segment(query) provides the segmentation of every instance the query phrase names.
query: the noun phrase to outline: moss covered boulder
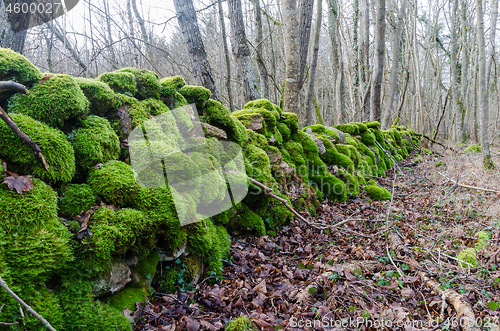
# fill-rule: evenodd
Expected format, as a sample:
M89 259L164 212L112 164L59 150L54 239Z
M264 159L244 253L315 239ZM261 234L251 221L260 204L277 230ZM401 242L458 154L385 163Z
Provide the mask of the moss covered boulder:
M21 94L17 94L10 98L8 111L12 113L22 113L47 124L53 127L62 127L67 119L87 114L89 111L89 102L77 83L71 76L62 74L49 74L44 77L47 78L34 86L28 95Z
M93 79L89 79L83 78L77 77L79 78L74 78L83 92L85 96L89 102L90 113L96 115L103 116L110 110L116 108L115 94L108 85L100 81Z
M27 88L31 87L42 79L42 75L38 69L28 60L23 56L7 48L0 48L0 81L6 81L10 80L26 86ZM1 99L2 94L0 94Z
M139 69L127 67L114 72L118 74L124 73L128 73L133 74L135 78L136 88L135 97L141 100L146 99L160 99L160 83L159 78L157 74L146 69Z
M20 114L11 114L11 117L18 125L41 149L49 165L49 169L47 171L28 146L22 142L4 122L0 120L0 158L7 162L9 170L15 171L19 174L31 174L51 183L56 182L70 182L75 172L75 161L74 150L64 134L58 129L52 128L45 124L35 120L28 116Z
M116 93L124 94L128 96L135 96L137 89L136 79L134 74L124 71L126 72L110 72L101 74L98 78L98 80L106 84Z

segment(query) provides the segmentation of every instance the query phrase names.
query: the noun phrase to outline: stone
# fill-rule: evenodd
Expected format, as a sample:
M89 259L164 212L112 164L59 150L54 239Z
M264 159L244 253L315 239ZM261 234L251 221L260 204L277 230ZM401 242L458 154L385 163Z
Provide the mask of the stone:
M326 127L327 129L334 130L339 136L340 140L338 141L335 140L337 139L332 139L332 143L337 144L346 144L346 135L345 133L341 131L336 128L330 127Z
M165 251L158 247L155 249L159 256L159 262L166 262L173 261L180 257L184 256L186 253L187 243L184 243L180 248L171 254L166 254Z
M266 150L266 152L269 158L271 164L277 164L281 161L282 157L281 153L277 152L273 150L269 149L270 150Z
M227 140L227 135L225 131L209 124L202 122L200 123L203 129L205 137L214 137L220 140ZM193 124L197 124L196 122Z
M255 131L257 131L263 128L263 121L262 116L263 115L255 113L257 114L252 114L252 118L250 124L246 125L246 128Z
M118 292L124 288L126 284L131 281L130 274L131 276L131 271L128 265L123 261L116 260L112 262L109 272L102 277L93 282L92 290L96 297L100 297L112 294Z

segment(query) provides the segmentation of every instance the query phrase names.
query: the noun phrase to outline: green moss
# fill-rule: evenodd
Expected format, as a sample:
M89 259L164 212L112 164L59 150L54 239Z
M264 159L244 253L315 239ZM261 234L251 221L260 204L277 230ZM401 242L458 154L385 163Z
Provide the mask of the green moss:
M299 128L298 123L298 118L297 114L289 112L283 112L282 115L286 119L281 119L281 122L288 126L292 134L298 131Z
M282 114L282 110L276 105L272 104L268 99L256 99L258 100L253 100L248 102L244 107L244 109L259 108L267 109L269 111L278 113L278 119L281 114Z
M359 144L359 141L348 133L346 133L346 144L354 147L357 148Z
M479 232L475 234L478 236L478 243L474 246L478 249L482 249L488 242L490 238L489 234L488 233L483 231L479 231Z
M374 133L372 131L368 130L360 134L360 135L362 139L361 141L366 145L369 146L375 145L376 137Z
M460 262L458 262L459 266L465 268L474 267L478 267L479 263L477 256L478 250L477 248L467 248L461 251L460 251L457 257L460 260L468 263L468 264Z
M266 231L266 235L272 237L276 237L276 235L277 235L275 231L271 230L267 230L269 231Z
M77 164L85 169L89 169L99 163L104 163L109 161L118 159L120 155L120 143L118 137L107 120L107 119L96 116L87 116L81 123L81 127L72 133L69 137L69 139L74 149Z
M224 329L228 331L256 331L257 329L247 316L241 316L237 318L229 321L226 325Z
M289 141L291 135L291 131L287 125L281 122L279 122L278 124L277 122L277 127L282 136L283 142L285 142Z
M109 306L121 311L125 309L129 309L133 311L136 309L136 302L143 302L147 298L149 294L146 289L128 286L119 292L109 297L106 301L109 305Z
M107 203L115 205L124 206L128 205L133 201L139 190L139 188L136 182L132 168L128 165L122 162L113 160L106 163L101 167L92 171L89 178L89 183L94 191Z
M185 82L183 78L179 76L172 77L164 78L160 80L160 97L163 102L171 109L172 109L187 105L188 103L182 94L177 91L184 86L185 86Z
M74 217L78 215L83 211L91 210L89 209L96 205L97 196L90 186L91 185L85 184L69 184L62 189L62 196L59 203L59 211L64 214L68 214Z
M111 89L116 93L123 94L132 97L137 93L137 87L135 75L131 73L127 72L120 72L114 71L116 72L110 72L101 74L98 78L98 80L107 84L108 84Z
M125 316L121 314L121 310L116 309L98 300L94 300L94 296L92 292L92 282L88 279L78 274L78 270L72 270L75 274L69 278L64 280L62 288L57 293L57 297L64 312L64 327L60 330L69 330L92 331L98 330L107 331L131 331L132 327L130 322Z
M65 121L73 117L87 114L89 110L89 102L80 88L73 78L67 75L61 74L53 74L50 78L45 81L34 86L28 95L18 94L14 95L10 100L10 106L7 111L14 113L21 113L54 127L62 127Z
M179 90L177 89L179 89L186 85L186 84L184 80L181 76L173 76L171 77L167 77L160 80L160 81L162 88Z
M337 174L339 179L343 181L346 185L348 192L351 197L355 197L358 196L360 191L359 186L359 182L356 176L353 175L348 172L344 171L341 169L339 169Z
M464 151L466 153L472 154L473 153L477 153L481 152L481 146L477 145L478 144L473 144L466 148Z
M131 271L138 276L138 279L133 279L133 285L136 287L146 288L146 289L150 287L154 276L155 276L156 269L159 262L159 256L156 251L152 250L146 257L140 259L136 266L131 267Z
M242 203L239 203L236 210L234 214L230 219L229 225L229 229L233 232L239 235L250 235L259 237L266 235L266 230L264 222L262 218L254 212L248 208L246 204Z
M366 122L362 122L368 127L366 128L371 128L375 129L380 127L381 126L380 122L376 121L364 121Z
M126 108L126 110L131 118L132 129L133 128L144 123L145 121L149 119L149 115L147 114L145 105L134 98L126 95L121 94L117 94L117 98L116 103L117 101L118 106L126 105L130 106Z
M266 125L266 127L268 131L275 127L278 119L279 119L279 115L277 111L270 111L266 109L262 108L250 108L248 109L238 110L233 112L232 115L238 118L239 117L245 115L255 114L259 114L263 117L262 118Z
M201 109L209 99L211 96L211 91L201 86L197 86L185 85L179 89L179 93L183 95L187 102L190 104L194 103L198 109Z
M316 125L311 125L306 127L301 130L305 132L309 129L314 133L319 133L329 137L330 139L338 142L340 139L339 135L335 130L328 128L323 125L319 124L314 124Z
M127 67L119 70L115 71L115 73L130 73L134 75L136 84L137 91L134 96L140 100L153 98L154 99L160 99L160 90L161 88L159 78L157 74L146 69L140 69Z
M320 154L320 156L325 163L329 165L336 165L345 169L351 173L353 173L354 169L354 164L352 160L347 156L339 152L333 144L330 139L324 136L318 136L322 141L325 147L326 151L324 154ZM348 152L348 148L344 151Z
M15 171L19 174L31 174L44 180L50 182L69 182L73 177L75 170L75 160L73 148L67 140L65 135L57 129L52 128L25 115L19 114L11 114L11 117L24 132L41 148L49 166L49 170L46 170L28 146L20 140L4 122L0 120L0 158L8 163L9 170Z
M353 123L349 123L356 126L357 128L357 133L360 134L366 131L367 131L368 127L364 123L356 122L351 122Z
M146 113L151 115L152 116L156 116L163 113L164 113L170 110L169 109L161 100L151 99L145 99L147 100L142 100L141 103L144 107L144 109Z
M103 116L107 112L112 109L116 108L115 99L115 94L108 85L100 81L93 79L89 79L77 77L73 79L78 83L80 88L89 102L90 113L96 115Z
M253 145L260 148L264 150L267 150L269 146L268 142L265 136L254 131L247 129L247 133L249 138L249 142Z
M367 185L365 189L369 195L372 199L377 201L382 200L391 200L392 196L390 192L384 188L380 187L376 185Z
M352 123L349 123L345 124L340 124L335 126L337 129L345 133L352 134L354 135L355 134L359 133L358 128L358 126Z
M11 80L20 84L24 85L28 88L39 82L42 78L42 75L38 69L28 60L23 56L7 48L0 48L0 81L6 81Z
M253 145L247 144L243 149L245 160L247 162L246 171L248 176L253 178L257 180L266 185L272 185L273 179L271 175L271 171L270 167L269 158L266 152L262 149Z
M201 119L205 121L209 124L213 125L225 131L228 137L228 140L231 140L241 144L245 143L248 139L247 133L245 128L242 123L229 113L228 109L219 102L214 100L209 99L201 111L202 116Z

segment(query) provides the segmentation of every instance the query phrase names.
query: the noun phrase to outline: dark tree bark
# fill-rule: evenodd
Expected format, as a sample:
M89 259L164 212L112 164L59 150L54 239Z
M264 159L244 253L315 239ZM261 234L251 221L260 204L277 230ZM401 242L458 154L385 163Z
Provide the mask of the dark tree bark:
M241 4L241 0L228 0L229 16L231 24L231 36L232 52L236 62L237 76L243 87L244 103L258 98L258 93L255 76L251 60L251 54L246 35L244 25Z
M18 53L23 54L24 46L26 38L27 32L30 22L31 17L30 13L24 14L20 12L17 16L13 13L10 15L15 25L14 30L19 32L14 32L12 27L3 2L2 0L0 3L0 46L5 48L9 48ZM23 3L28 3L28 7L34 0L28 0Z
M299 89L301 89L304 83L309 45L311 30L312 15L313 13L314 0L302 0L299 5L300 21L300 37L299 41L300 49L300 55L299 82Z
M201 36L195 11L192 0L174 0L174 5L176 10L178 22L185 40L190 57L190 61L193 72L198 84L210 90L214 100L220 100L219 95L207 57Z

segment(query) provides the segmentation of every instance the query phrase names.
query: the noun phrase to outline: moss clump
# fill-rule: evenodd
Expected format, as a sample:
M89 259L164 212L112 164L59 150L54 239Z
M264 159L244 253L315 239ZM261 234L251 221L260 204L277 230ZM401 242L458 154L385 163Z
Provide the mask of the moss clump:
M235 233L239 235L251 235L259 237L266 235L266 230L264 222L262 218L254 212L247 207L244 203L239 203L238 207L233 215L230 219L229 225L229 229Z
M74 217L78 215L83 211L91 210L90 208L96 205L97 197L95 193L92 189L90 185L86 184L69 184L64 188L62 190L63 193L59 203L59 211L64 214L68 214Z
M271 175L271 171L269 158L266 152L262 149L253 145L248 144L243 149L245 161L246 171L249 177L251 177L265 184L265 185L272 186L274 180Z
M358 126L352 123L348 123L346 124L340 124L335 126L338 130L342 131L342 132L354 135L358 133L359 133Z
M61 74L53 74L47 80L36 85L31 89L29 95L19 94L14 95L10 100L9 112L16 113L21 113L54 127L62 127L65 121L70 118L82 115L87 114L89 110L89 102L80 88L73 78L67 75Z
M136 182L132 168L128 165L122 162L113 160L106 163L101 167L92 171L89 178L89 183L94 191L107 203L120 206L124 206L128 205L133 201L139 190L139 188Z
M336 165L345 169L352 174L354 170L354 162L347 156L339 152L335 146L328 137L320 135L318 137L323 143L325 147L326 151L324 154L320 154L321 159L328 165ZM348 152L347 148L345 152Z
M260 148L264 150L268 150L269 146L268 142L265 136L254 131L247 129L247 134L249 138L249 142L253 145Z
M94 296L92 292L92 281L80 274L76 266L72 271L75 274L64 279L63 285L56 295L64 313L64 326L60 330L69 330L92 331L98 330L109 331L115 330L124 331L131 331L132 327L130 322L125 316L121 314L121 310L116 309L98 300L94 300Z
M13 121L41 148L49 166L47 171L28 146L21 141L3 121L0 121L0 158L6 161L10 169L20 174L31 174L44 180L50 182L69 182L73 177L75 170L75 160L73 148L61 131L50 127L25 115L19 114L10 114Z
M283 142L285 142L289 141L291 133L291 131L289 127L285 124L281 122L280 121L277 125L277 127L282 136Z
M145 99L147 100L142 100L141 103L144 107L146 113L151 115L152 116L156 116L166 112L170 110L169 109L161 100L151 99Z
M160 97L163 102L171 109L172 109L187 105L188 103L182 94L177 91L184 86L185 86L185 82L183 78L179 76L174 76L172 77L164 78L160 80Z
M359 186L359 182L356 176L353 175L348 172L341 169L339 169L337 174L339 179L340 179L345 183L349 193L351 197L355 197L358 196L360 191Z
M257 329L247 316L241 316L237 318L229 321L226 325L224 329L227 331L257 331Z
M29 88L42 79L42 76L39 70L28 60L23 56L7 48L0 48L0 81L5 81L12 80Z
M474 246L478 249L482 249L487 244L490 237L488 233L483 231L479 231L479 232L475 234L478 236L478 243Z
M116 107L115 100L115 94L108 85L100 81L93 79L79 78L74 78L83 92L85 96L89 102L90 113L96 115L102 116L108 111Z
M139 256L146 256L154 246L156 242L154 233L157 228L157 224L156 219L148 216L147 214L137 210L125 208L118 211L114 211L106 207L102 207L95 211L91 218L90 225L92 236L86 236L81 244L81 249L84 255L86 261L85 266L91 274L98 274L106 271L110 267L114 257L122 257L129 250Z
M476 247L472 248L467 248L459 252L457 258L462 261L469 263L467 264L462 262L458 262L459 266L465 268L474 267L478 267L479 263L477 256L478 250L481 248L477 248Z
M118 311L122 311L125 309L129 309L135 312L136 306L136 302L143 302L147 298L149 294L145 288L140 288L128 286L119 292L107 298L106 303L108 303L110 307L117 309Z
M104 163L109 161L118 159L120 155L120 143L118 138L107 119L96 116L87 116L81 123L81 127L72 133L69 138L75 152L75 158L78 165L85 169L89 169L99 163Z
M117 98L116 100L118 107L122 106L126 106L125 109L130 116L132 128L134 128L142 124L149 119L149 115L147 114L145 105L133 97L128 96L123 94L117 94ZM119 133L120 138L126 138L122 134L124 131L123 124L121 120L118 119L112 123L113 128Z
M116 72L110 72L101 74L98 78L98 80L107 84L108 84L111 89L116 93L122 94L133 97L137 92L137 88L135 75L129 72L120 72L114 71Z
M288 112L283 112L282 115L286 119L281 119L281 122L288 126L292 134L298 131L299 128L298 123L298 118L297 114Z
M127 67L116 71L118 73L130 73L134 75L136 84L137 91L135 97L141 100L146 99L160 99L160 90L161 88L159 78L157 74L146 69L140 69Z
M442 161L438 161L435 165L437 167L446 166L446 162Z
M267 99L259 99L250 101L246 104L245 103L244 109L257 108L262 108L272 112L277 112L279 117L282 113L282 110L277 105L273 104Z
M478 144L473 144L466 148L464 151L466 153L472 154L473 153L477 153L481 152L481 146L477 145Z
M250 109L246 109L234 111L232 114L233 116L238 117L243 115L254 114L260 114L262 117L265 123L268 130L270 130L275 127L278 119L279 119L279 115L277 111L270 111L266 109L262 108L252 108Z
M376 121L364 121L366 122L362 122L366 125L367 128L371 128L375 129L380 127L381 126L380 122Z
M183 95L187 102L187 103L192 104L192 103L196 104L197 108L201 109L209 99L211 95L210 90L200 86L185 85L178 90L179 93Z
M384 200L389 200L393 199L391 194L387 189L380 187L376 185L367 185L365 189L369 195L372 199L377 201Z
M302 131L306 132L310 128L311 132L316 133L323 134L323 136L327 136L330 140L337 142L341 139L338 133L334 130L323 125L319 124L314 124L316 125L311 125L304 128Z
M211 99L206 102L205 106L201 110L201 120L211 125L213 125L225 131L227 135L228 139L236 142L242 144L247 141L248 137L246 131L246 129L241 122L231 115L226 107L219 102Z

